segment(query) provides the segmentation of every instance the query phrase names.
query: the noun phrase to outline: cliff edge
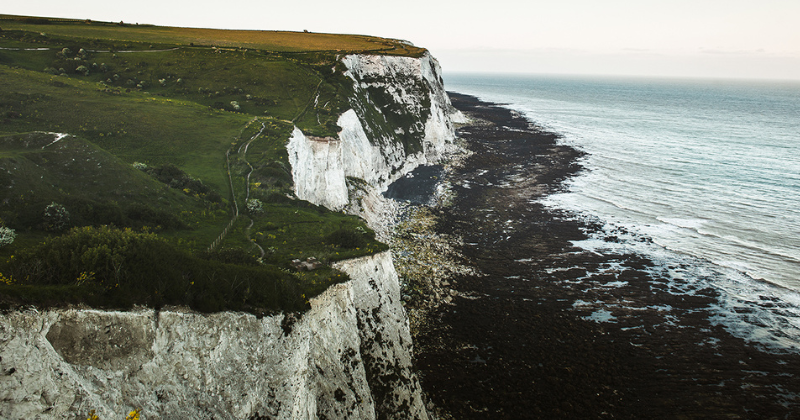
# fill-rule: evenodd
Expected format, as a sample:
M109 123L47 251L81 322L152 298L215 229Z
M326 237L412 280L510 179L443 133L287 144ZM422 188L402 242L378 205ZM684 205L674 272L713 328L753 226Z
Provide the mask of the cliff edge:
M145 418L177 419L196 418L240 419L257 418L282 419L322 419L427 418L410 365L411 340L400 300L397 277L388 252L341 263L341 268L351 274L352 281L334 286L311 300L311 309L298 319L292 313L260 318L247 314L226 312L208 315L187 312L142 310L127 312L88 310L18 311L0 318L0 354L2 401L0 413L4 419L83 417L92 409L102 418L116 418L140 407Z

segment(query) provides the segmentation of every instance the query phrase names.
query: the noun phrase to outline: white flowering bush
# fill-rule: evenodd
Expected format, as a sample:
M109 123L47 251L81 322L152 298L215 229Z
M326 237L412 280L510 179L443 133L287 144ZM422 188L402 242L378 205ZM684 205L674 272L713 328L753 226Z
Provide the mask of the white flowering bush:
M146 171L148 169L148 165L144 163L140 162L134 162L132 165L134 168L142 171Z
M230 103L233 109L237 111L241 110L240 109L240 104L236 101L231 101Z
M247 210L252 214L259 214L264 212L263 205L263 203L258 199L248 199L247 202Z
M70 215L66 208L63 205L53 202L45 208L43 219L46 230L55 232L62 231L68 227L70 220Z
M16 237L15 230L5 227L0 227L0 248L13 243Z

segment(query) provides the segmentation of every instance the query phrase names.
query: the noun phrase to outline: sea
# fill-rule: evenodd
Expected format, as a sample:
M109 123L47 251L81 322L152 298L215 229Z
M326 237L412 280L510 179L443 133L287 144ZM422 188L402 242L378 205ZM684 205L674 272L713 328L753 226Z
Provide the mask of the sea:
M563 192L546 197L543 203L604 226L603 230L574 245L595 252L636 252L654 261L653 274L681 280L674 293L689 293L707 286L716 289L720 296L712 309L714 323L723 325L729 332L771 351L800 352L800 81L761 81L629 78L574 76L444 74L446 89L503 105L523 114L534 124L561 136L560 142L586 152L580 162L584 169L566 182ZM613 243L602 239L612 234L622 240Z

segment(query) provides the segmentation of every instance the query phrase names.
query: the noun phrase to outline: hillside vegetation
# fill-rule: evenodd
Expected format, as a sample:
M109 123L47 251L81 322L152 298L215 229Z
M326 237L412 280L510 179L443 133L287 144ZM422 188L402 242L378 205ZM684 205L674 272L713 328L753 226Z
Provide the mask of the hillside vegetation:
M353 87L338 59L342 53L363 52L417 56L425 51L399 41L362 36L256 31L224 31L0 15L0 282L0 300L4 306L86 304L101 307L184 305L203 311L234 309L262 313L306 308L308 299L347 277L327 267L330 262L386 250L359 218L329 211L293 197L292 180L285 145L294 126L313 136L330 136L338 133L337 117L348 109ZM298 273L290 262L313 257L323 264L315 271Z

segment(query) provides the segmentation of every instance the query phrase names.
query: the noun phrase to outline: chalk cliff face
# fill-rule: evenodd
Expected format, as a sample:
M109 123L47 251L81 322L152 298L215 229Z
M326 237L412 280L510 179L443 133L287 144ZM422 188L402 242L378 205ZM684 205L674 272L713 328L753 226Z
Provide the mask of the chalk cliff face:
M350 275L351 281L334 286L311 301L312 309L298 318L284 314L262 318L240 313L200 314L178 310L117 312L90 310L17 311L0 316L0 418L77 418L94 409L101 418L121 418L133 408L141 408L147 418L192 419L428 419L418 383L411 367L412 341L391 256L389 252L339 263L337 267ZM459 117L444 92L437 62L427 54L420 58L350 55L343 58L355 90L350 109L338 118L342 129L337 138L313 138L295 129L288 143L296 196L314 203L360 215L374 227L391 214L391 203L379 195L391 182L418 166L439 160L452 146L454 135L451 117Z
M176 419L237 419L258 418L281 419L373 419L378 418L427 419L411 367L411 341L406 318L401 305L397 277L388 252L341 263L340 268L351 274L352 281L334 286L311 301L312 309L298 320L282 315L261 318L241 313L200 314L174 311L111 312L94 310L15 311L0 318L0 419L73 418L84 416L93 408L101 418L120 418L134 408L141 408L147 418Z
M353 82L356 94L351 99L352 108L340 116L338 121L341 131L337 138L317 138L304 135L299 129L295 129L288 146L296 193L299 198L337 210L348 208L349 212L365 216L370 221L369 211L358 206L353 197L354 190L361 190L361 196L370 194L372 189L379 193L385 190L388 185L420 165L437 162L453 146L454 134L452 118L464 118L452 106L444 89L439 66L435 59L426 54L420 58L369 55L348 55L342 59ZM363 184L353 185L354 180L361 180Z

